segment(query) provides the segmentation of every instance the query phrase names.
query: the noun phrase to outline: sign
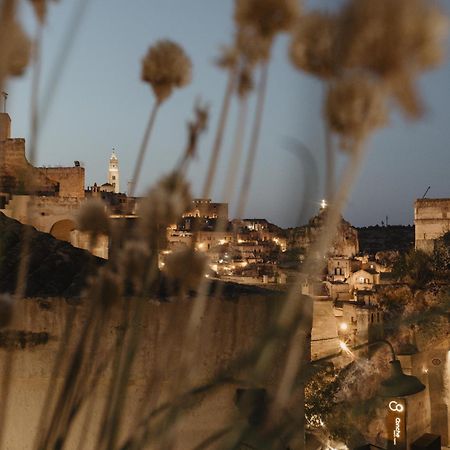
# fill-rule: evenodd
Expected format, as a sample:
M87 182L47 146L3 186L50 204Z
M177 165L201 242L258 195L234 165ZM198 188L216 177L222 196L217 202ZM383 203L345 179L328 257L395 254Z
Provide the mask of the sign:
M390 399L387 404L387 411L386 422L388 437L388 450L407 450L406 421L406 400L397 398L399 399Z

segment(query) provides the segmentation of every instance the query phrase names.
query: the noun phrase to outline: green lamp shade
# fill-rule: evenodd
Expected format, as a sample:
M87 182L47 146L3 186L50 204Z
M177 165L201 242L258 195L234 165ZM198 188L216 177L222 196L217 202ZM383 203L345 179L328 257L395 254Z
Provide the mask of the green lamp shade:
M380 397L402 397L416 394L424 390L425 386L416 377L404 374L399 360L390 361L391 369L391 374L389 378L381 382L379 393Z

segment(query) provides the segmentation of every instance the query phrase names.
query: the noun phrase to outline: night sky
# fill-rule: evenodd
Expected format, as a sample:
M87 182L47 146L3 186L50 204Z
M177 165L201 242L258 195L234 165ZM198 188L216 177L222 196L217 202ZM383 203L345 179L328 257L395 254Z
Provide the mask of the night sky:
M193 84L177 92L162 106L144 165L138 193L142 193L163 174L173 167L186 143L185 123L190 118L195 99L199 97L211 105L211 119L208 133L201 142L198 157L189 174L195 196L200 194L211 149L226 81L226 75L213 65L219 46L231 42L233 30L233 0L136 0L130 3L119 0L89 0L89 5L59 85L54 91L53 103L39 141L38 160L39 165L72 165L75 159L85 164L88 185L106 182L108 160L113 146L119 158L122 190L126 190L145 125L153 102L153 96L148 86L140 81L141 60L150 45L160 38L169 38L181 43L194 62ZM251 193L245 216L264 217L282 226L296 226L316 210L323 195L324 155L323 123L321 119L322 86L320 82L295 70L287 58L288 38L280 37L276 42L270 69L268 95L260 146ZM394 111L390 124L370 141L368 154L344 216L357 226L381 223L388 215L390 224L407 224L413 221L413 203L431 185L428 197L450 197L450 63L420 79L420 86L427 105L427 115L418 123L407 122ZM68 26L74 2L63 2L52 4L44 39L42 88L46 88L64 32ZM13 118L13 136L29 138L30 72L26 76L9 84L8 111ZM212 199L219 201L236 121L236 106L234 104ZM30 33L34 34L35 26L28 5L23 5L21 14ZM292 143L296 138L309 149L310 157L306 158L292 151ZM313 7L326 7L337 1L309 1ZM307 215L299 220L299 213L306 204ZM450 0L442 0L441 4L450 12ZM304 200L305 184L308 185L308 199Z

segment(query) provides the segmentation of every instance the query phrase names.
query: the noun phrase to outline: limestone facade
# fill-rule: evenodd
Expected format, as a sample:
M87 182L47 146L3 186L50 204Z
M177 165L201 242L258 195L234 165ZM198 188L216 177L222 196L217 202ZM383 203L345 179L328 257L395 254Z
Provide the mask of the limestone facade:
M450 231L450 199L418 199L415 203L415 246L416 250L421 250L431 254L434 249L434 241Z

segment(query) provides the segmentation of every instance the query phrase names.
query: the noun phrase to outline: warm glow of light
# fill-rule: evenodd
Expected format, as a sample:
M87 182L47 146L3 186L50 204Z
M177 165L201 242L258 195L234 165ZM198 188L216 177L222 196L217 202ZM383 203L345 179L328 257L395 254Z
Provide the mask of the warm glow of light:
M348 346L344 341L339 341L339 345L342 351L346 353L348 355L354 357L354 355L350 348Z
M324 199L323 199L320 204L321 208L324 209L328 206L327 201Z
M224 245L226 242L226 240L224 239L220 239L219 242L220 245Z
M339 324L339 327L341 331L347 331L348 329L348 324L345 322L343 322Z
M425 374L429 373L428 372L428 368L424 367L423 366L422 372Z

